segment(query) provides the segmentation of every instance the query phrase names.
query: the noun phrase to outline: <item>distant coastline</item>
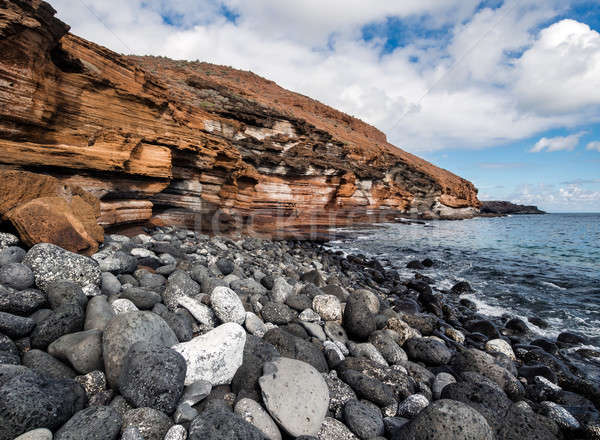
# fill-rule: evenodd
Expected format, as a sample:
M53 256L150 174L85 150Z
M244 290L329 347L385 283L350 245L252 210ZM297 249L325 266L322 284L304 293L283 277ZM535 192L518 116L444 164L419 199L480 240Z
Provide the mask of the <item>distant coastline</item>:
M480 216L487 217L491 217L511 215L526 215L534 214L539 215L547 213L541 210L536 206L532 205L521 205L506 201L481 201Z

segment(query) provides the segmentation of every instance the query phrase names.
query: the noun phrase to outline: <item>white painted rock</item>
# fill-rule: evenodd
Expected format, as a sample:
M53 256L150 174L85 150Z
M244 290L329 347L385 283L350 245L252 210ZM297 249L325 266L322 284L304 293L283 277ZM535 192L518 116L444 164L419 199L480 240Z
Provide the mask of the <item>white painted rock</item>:
M319 315L324 321L341 321L342 315L342 311L341 304L339 300L336 296L332 295L316 295L313 300L312 307Z
M185 358L187 365L187 371L185 385L189 385L199 380L204 380L214 385L229 384L243 360L243 351L246 340L246 331L237 323L225 323L203 335L196 337L189 341L171 346L174 350L178 352Z
M512 348L509 343L502 339L492 339L486 343L485 348L486 351L491 354L496 353L502 353L509 357L513 361L517 359Z
M245 322L246 313L242 302L237 293L227 287L219 286L214 288L211 294L211 302L212 308L221 322L234 322L241 325Z
M263 408L260 404L253 400L248 398L243 398L236 403L234 412L239 415L248 422L253 425L263 433L265 437L271 440L281 440L282 438L281 434L277 426L269 414Z
M266 363L263 369L264 374L259 380L263 398L266 407L273 418L285 431L293 437L298 437L302 435L317 435L328 409L329 403L329 392L326 382L318 371L310 365L304 362L287 358L279 358L272 362Z

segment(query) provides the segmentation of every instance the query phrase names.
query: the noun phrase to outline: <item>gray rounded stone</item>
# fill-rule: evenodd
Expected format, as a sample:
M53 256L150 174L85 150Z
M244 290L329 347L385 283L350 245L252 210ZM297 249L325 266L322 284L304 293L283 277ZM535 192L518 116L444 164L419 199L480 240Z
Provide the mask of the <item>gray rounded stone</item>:
M165 290L162 294L163 302L172 312L179 306L178 298L185 296L193 297L201 293L201 286L191 278L187 273L180 270L176 270L168 278Z
M135 428L144 440L163 440L166 434L173 424L172 420L165 414L157 410L150 408L140 408L127 411L123 417L122 431L123 433L129 428Z
M58 379L73 379L77 374L68 366L46 352L37 349L33 349L24 353L22 359L22 364L27 367L41 374Z
M88 296L94 296L100 293L99 287L101 280L101 273L97 263L93 259L70 252L52 244L46 243L41 243L33 246L27 253L22 263L27 264L32 270L34 275L36 285L45 292L48 285L51 281L64 280L72 281L80 285L84 292Z
M409 423L402 428L399 435L393 439L414 440L424 440L428 439L445 440L495 440L495 435L484 417L477 411L465 404L457 401L443 399L433 403L423 410Z
M23 290L30 287L34 284L34 278L32 270L27 265L15 262L6 264L0 267L0 284L19 290Z
M48 345L64 335L80 331L82 330L84 322L84 313L81 307L76 304L64 304L37 323L31 335L31 345L35 348L45 349Z
M84 330L97 330L104 331L108 323L115 317L115 313L112 307L108 302L106 296L100 295L90 299L87 306L85 319Z
M88 300L81 287L76 283L69 281L53 281L48 283L46 290L49 304L52 309L55 310L63 305L70 304L78 305L85 310Z
M384 434L384 424L381 412L377 407L355 400L349 400L344 407L344 421L353 433L363 440L367 440Z
M93 406L78 412L57 431L53 440L116 440L119 435L122 423L122 418L113 408L106 406Z
M0 267L12 263L20 263L26 255L26 251L19 247L15 246L10 246L0 250Z
M103 334L103 356L106 376L111 388L116 388L122 369L123 361L131 346L137 342L144 341L168 347L177 344L178 341L175 334L161 317L151 312L145 311L121 314L117 316L110 321Z
M313 435L317 434L324 419L329 405L329 392L326 382L315 368L304 362L287 358L281 358L265 363L263 369L264 375L259 379L259 383L266 408L277 423L289 434L296 437L303 435Z
M119 293L121 289L121 283L115 275L110 272L103 272L101 275L101 293L106 296L115 295Z
M452 356L452 352L440 341L430 338L411 338L404 343L404 348L410 359L414 361L421 361L428 365L437 366L448 364Z
M234 412L261 431L265 437L271 440L281 440L282 438L281 434L277 426L266 410L257 402L248 398L242 398L235 404Z
M64 335L55 341L48 346L48 353L55 357L69 362L78 373L85 374L95 370L102 370L103 365L102 352L102 332L99 330L90 330Z
M441 394L444 388L449 384L456 383L456 379L451 374L443 372L439 372L436 376L434 381L432 387L433 398L436 400L440 399Z
M45 428L38 428L40 429L35 429L27 432L15 438L14 440L52 440L53 436L51 431Z
M174 412L178 402L182 396L186 374L186 361L178 352L163 346L140 341L131 346L124 360L121 375L119 381L119 389L122 395L135 407L150 407L170 415Z
M244 323L246 312L241 300L236 292L227 287L219 286L214 289L211 294L211 305L215 314L221 322L234 322L240 325Z
M160 294L151 290L139 287L129 287L131 288L124 289L120 296L121 298L130 300L138 309L143 310L147 310L152 309L154 305L162 301L162 298Z
M356 340L361 341L367 340L370 335L377 329L375 320L375 316L370 309L371 302L369 297L364 290L355 293L349 297L343 314L343 325L348 335Z

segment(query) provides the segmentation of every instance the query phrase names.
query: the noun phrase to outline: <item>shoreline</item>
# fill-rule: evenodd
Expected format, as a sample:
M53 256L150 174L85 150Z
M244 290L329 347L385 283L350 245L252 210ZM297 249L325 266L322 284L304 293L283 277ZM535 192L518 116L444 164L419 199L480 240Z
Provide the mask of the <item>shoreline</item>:
M228 429L240 438L294 438L306 434L322 440L365 438L412 439L419 432L455 432L455 438L600 438L600 388L576 372L564 350L584 342L565 332L555 341L534 340L527 323L519 320L478 316L475 304L459 296L471 290L469 283L459 282L447 291L434 290L421 270L438 263L427 258L410 262L415 277L404 278L375 259L333 251L316 242L213 237L167 226L133 237L110 235L92 260L44 244L27 251L17 251L8 233L0 237L0 254L15 261L0 266L0 279L15 284L19 277L2 278L7 266L25 279L23 284L0 289L0 332L7 335L0 345L0 439L11 438L36 428L50 428L56 436L100 428L133 437L149 430L158 438L220 439ZM25 416L38 404L23 397L24 388L36 390L41 402L72 403L52 420L37 415ZM71 279L71 283L51 283L59 279ZM275 376L287 377L285 387ZM60 382L63 392L52 394Z

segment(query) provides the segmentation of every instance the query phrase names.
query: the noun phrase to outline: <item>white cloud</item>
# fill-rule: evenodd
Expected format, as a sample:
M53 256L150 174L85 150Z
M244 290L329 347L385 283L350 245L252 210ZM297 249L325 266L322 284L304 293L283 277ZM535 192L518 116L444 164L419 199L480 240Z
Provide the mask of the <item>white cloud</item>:
M600 34L583 23L566 19L552 25L542 30L538 38L531 48L524 53L517 63L518 81L515 89L522 101L523 106L527 109L546 114L560 114L584 110L588 107L600 105Z
M515 203L530 205L536 205L541 209L549 211L586 212L600 212L600 191L582 188L579 184L569 184L558 186L543 184L533 185L529 184L517 186L511 195L507 199Z
M600 141L592 141L594 142L589 142L586 147L587 150L594 150L600 152Z
M580 132L568 136L548 138L544 137L539 140L530 151L534 153L540 152L546 150L547 152L562 151L571 151L575 149L579 143L580 138L586 133L584 132Z
M176 0L84 1L119 38L115 38L79 0L51 0L60 17L73 26L73 32L117 51L169 56L173 58L198 59L252 71L275 81L285 87L312 97L373 124L385 132L392 143L413 152L450 148L483 148L533 136L550 128L571 127L600 120L598 88L597 60L600 55L598 35L584 24L571 21L557 23L537 32L537 28L562 12L566 6L560 0L507 0L500 8L476 10L477 0L407 0L403 1L315 0L296 2L273 0ZM381 40L363 41L359 30L366 24L383 21L390 16L408 20L419 18L425 34L390 53L381 54ZM425 33L430 26L449 26L449 35L434 40ZM222 4L239 15L233 24L221 15ZM561 82L569 80L568 74L574 76L573 97L567 96L569 88ZM571 71L564 66L577 66ZM554 69L554 73L539 70Z

